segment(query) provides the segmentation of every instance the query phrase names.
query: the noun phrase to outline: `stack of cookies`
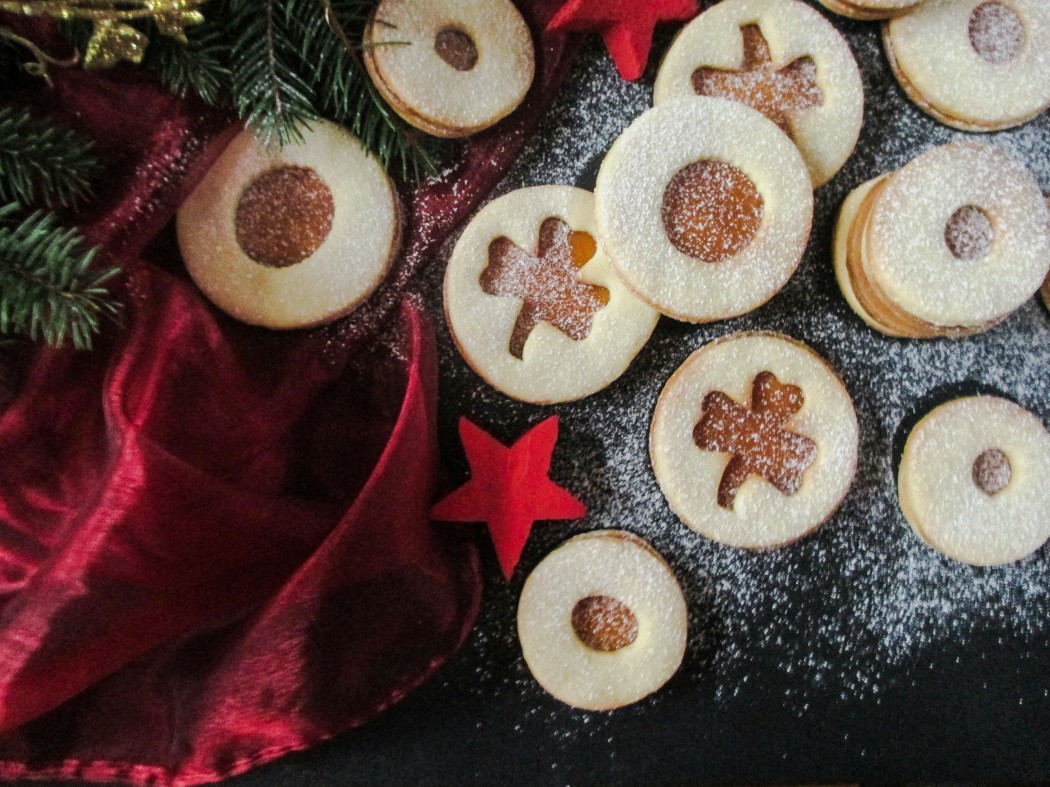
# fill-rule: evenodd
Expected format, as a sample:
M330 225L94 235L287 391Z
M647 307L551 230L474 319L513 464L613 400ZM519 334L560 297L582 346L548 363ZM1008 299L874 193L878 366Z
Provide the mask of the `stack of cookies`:
M889 336L916 338L975 334L1001 321L1035 293L1050 269L1050 211L1030 171L997 148L977 143L953 143L929 150L896 172L867 181L851 193L842 206L836 230L834 262L840 288L854 310L867 324Z

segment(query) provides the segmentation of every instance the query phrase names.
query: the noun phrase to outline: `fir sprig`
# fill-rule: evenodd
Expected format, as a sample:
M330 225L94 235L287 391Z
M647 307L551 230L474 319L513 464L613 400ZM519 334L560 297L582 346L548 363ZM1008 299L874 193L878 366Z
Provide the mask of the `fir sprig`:
M19 203L11 203L0 207L0 335L22 335L34 340L41 338L52 346L63 346L69 339L77 349L90 349L94 335L99 332L102 318L117 318L120 308L110 297L105 285L119 270L115 268L95 268L93 264L97 249L84 249L83 239L76 231L59 226L53 214L37 210L25 216Z
M187 42L183 43L174 38L159 34L154 23L150 22L145 25L150 41L145 53L143 64L158 74L166 87L177 96L183 98L194 92L210 105L216 105L221 103L230 80L229 57L230 53L221 25L195 25L185 30Z
M142 23L135 23L151 38L144 62L179 96L191 90L210 104L231 104L241 118L255 128L264 142L282 144L300 140L306 123L323 116L347 126L379 159L383 166L409 180L435 173L448 144L411 128L392 111L373 86L360 55L364 30L378 0L211 0L204 8L206 21L187 30L188 44L182 45L171 39L155 35Z
M66 206L73 207L90 193L90 182L100 169L100 163L92 151L93 142L72 131L32 116L28 110L0 105L0 202L20 202L28 204L42 204L49 207Z
M235 34L232 50L231 91L238 114L255 128L264 143L276 142L281 145L301 140L303 125L317 117L311 80L302 68L302 54L299 48L303 38L301 20L294 12L304 4L291 1L279 3L275 0L228 0L229 17L228 24Z

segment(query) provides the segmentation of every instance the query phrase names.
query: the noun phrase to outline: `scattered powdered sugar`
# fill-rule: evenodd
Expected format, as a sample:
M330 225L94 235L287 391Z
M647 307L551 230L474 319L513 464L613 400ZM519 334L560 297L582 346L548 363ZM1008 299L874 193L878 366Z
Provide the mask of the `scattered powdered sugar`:
M959 394L992 393L1014 400L1050 424L1047 372L1050 368L1050 314L1034 298L988 333L962 340L904 341L874 333L849 308L833 279L830 241L838 207L851 189L882 172L898 169L924 149L967 136L936 123L903 98L881 53L877 25L846 24L847 36L860 65L866 92L866 120L857 149L843 170L816 194L813 233L800 268L778 296L744 318L693 326L665 318L624 376L607 389L580 402L543 408L512 401L482 382L459 356L442 321L441 281L454 236L418 285L438 326L441 381L438 421L447 465L453 480L467 476L455 424L465 414L508 443L544 417L559 414L562 427L550 474L588 504L589 514L581 523L538 523L510 584L497 579L493 560L481 620L461 659L474 670L470 681L456 689L480 699L524 697L523 724L541 719L554 744L582 734L603 741L616 733L612 717L580 713L545 700L523 664L515 633L515 608L524 578L551 549L574 533L599 528L622 528L646 538L668 561L681 583L690 611L689 646L679 676L648 701L654 714L679 691L697 695L705 702L732 703L740 690L760 681L800 715L821 698L874 699L927 653L944 647L963 648L976 632L1033 649L1050 634L1050 556L1047 546L1020 563L998 568L974 568L943 557L915 537L898 509L895 471L909 429L935 405ZM754 553L720 546L690 531L671 512L657 486L648 459L649 425L657 398L667 379L693 351L715 338L740 330L775 330L804 341L833 365L853 397L861 430L860 460L853 487L838 511L816 533L786 548ZM542 128L493 197L519 187L548 183L574 183L590 189L603 151L652 100L648 84L624 84L600 48L588 47ZM986 138L1029 167L1043 191L1050 191L1050 116L1045 114L1025 127Z

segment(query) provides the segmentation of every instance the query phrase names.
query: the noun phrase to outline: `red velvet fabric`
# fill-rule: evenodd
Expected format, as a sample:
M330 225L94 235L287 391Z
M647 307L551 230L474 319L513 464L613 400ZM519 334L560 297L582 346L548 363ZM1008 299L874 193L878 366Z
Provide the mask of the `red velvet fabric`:
M169 225L175 210L236 131L227 117L168 95L139 70L121 69L108 73L57 70L55 88L30 98L47 111L95 137L109 165L104 190L90 208L76 217L90 243L104 246L104 262L121 266L124 328L107 328L93 353L38 349L25 358L16 382L0 375L0 670L0 778L55 777L180 786L217 780L362 723L426 679L463 642L477 614L481 585L476 549L452 527L432 525L428 516L437 461L435 428L436 374L432 329L425 313L400 295L407 282L513 161L559 85L572 55L563 38L544 36L536 84L525 105L507 121L471 141L443 178L402 194L409 223L405 249L391 277L366 305L337 325L315 331L278 333L241 325L211 307L184 273ZM528 9L539 31L552 3Z

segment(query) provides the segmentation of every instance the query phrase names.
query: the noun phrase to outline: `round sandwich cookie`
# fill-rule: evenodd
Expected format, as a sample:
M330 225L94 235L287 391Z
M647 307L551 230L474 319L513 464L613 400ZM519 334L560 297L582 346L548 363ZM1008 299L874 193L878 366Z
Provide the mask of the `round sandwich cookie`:
M1050 4L1043 0L929 0L910 14L887 22L883 30L884 47L892 69L903 90L920 108L946 125L972 132L994 131L1022 124L1050 107Z
M526 23L510 0L382 0L376 9L364 35L364 63L376 87L391 106L407 123L438 137L461 137L474 134L496 123L520 105L532 82L535 70L533 41Z
M207 297L219 308L243 322L281 330L319 325L351 312L379 285L399 251L401 232L400 208L394 186L377 160L351 134L335 124L317 121L304 131L302 141L272 148L261 145L250 131L244 131L232 141L177 213L178 242L189 274Z
M1036 292L1050 269L1050 211L1030 171L997 148L978 143L953 143L928 150L898 171L862 184L847 197L838 216L834 247L834 264L839 285L852 308L871 326L889 335L913 338L968 335L984 330L1005 318Z
M858 460L859 428L850 394L828 363L801 342L774 333L738 333L713 341L692 354L670 378L657 401L650 432L650 457L656 479L673 512L690 528L708 538L732 547L760 549L787 545L813 531L835 511L851 486Z
M906 14L919 7L926 0L818 0L824 7L836 14L863 21L881 20Z
M913 428L906 442L898 472L898 492L902 512L914 531L931 547L956 560L982 566L1004 564L1023 559L1041 547L1050 537L1050 434L1038 417L1013 402L992 395L960 398L936 407Z
M495 388L516 399L540 404L576 400L602 389L619 377L650 336L660 315L622 284L597 242L593 194L575 187L552 185L520 189L494 200L475 215L457 242L448 264L444 284L444 310L454 341L469 365Z
M780 290L796 270L809 237L813 212L812 180L797 148L771 120L744 104L724 98L694 96L667 100L642 114L616 140L600 166L595 192L597 223L601 244L621 278L634 292L664 314L690 322L707 322L741 315L765 303Z
M761 112L794 140L809 169L814 188L824 184L842 167L856 145L863 118L863 88L858 68L847 42L821 14L798 0L725 0L699 15L679 33L663 60L654 85L654 103L692 95L716 96L741 102Z
M525 662L538 683L555 698L571 706L594 711L609 710L637 702L662 687L674 675L683 660L687 638L687 608L677 578L661 556L643 540L623 530L594 531L571 538L548 554L526 579L519 602L517 614L518 634Z

